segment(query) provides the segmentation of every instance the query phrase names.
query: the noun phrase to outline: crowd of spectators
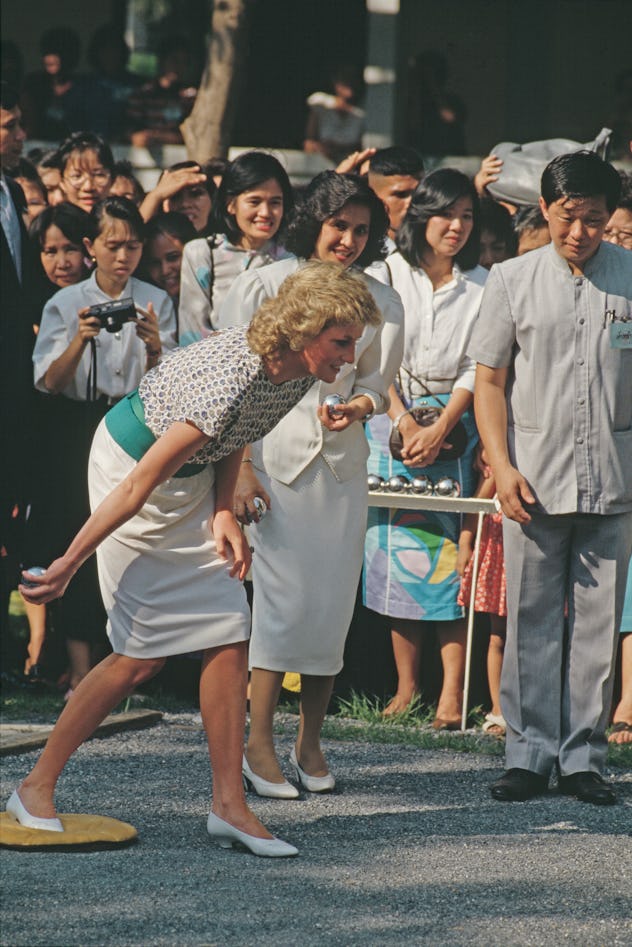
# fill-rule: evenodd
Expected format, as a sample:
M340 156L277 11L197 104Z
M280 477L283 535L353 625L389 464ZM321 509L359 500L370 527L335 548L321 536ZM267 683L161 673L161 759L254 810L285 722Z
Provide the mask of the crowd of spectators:
M217 158L203 166L188 160L164 169L155 188L146 194L128 162L115 162L109 144L123 139L137 145L180 143L179 125L194 104L186 42L175 36L160 48L158 77L144 84L127 69L128 51L121 37L104 27L90 42L91 76L77 76L78 46L72 30L51 30L41 38L42 70L25 77L19 91L2 84L2 222L15 279L3 275L3 405L10 405L3 440L2 541L2 638L6 638L7 595L16 587L20 568L51 561L64 549L89 511L85 472L92 435L100 419L172 350L246 319L303 259L331 260L368 269L370 289L384 314L393 292L408 327L404 353L359 354L348 393L367 391L361 443L349 445L346 461L357 450L357 469L340 474L326 444L320 444L324 483L309 483L290 502L284 465L311 431L290 427L276 439L279 467L264 481L256 457L238 484L236 505L244 523L258 518L251 501L256 494L288 515L278 535L257 534L254 582L255 625L274 621L275 548L294 558L296 602L289 626L317 607L306 594L311 575L330 558L334 571L346 564L338 597L333 592L322 628L306 620L306 631L325 641L325 654L287 665L256 628L253 679L254 732L248 751L252 770L278 785L270 723L284 671L301 671L308 704L301 724L308 770L323 770L317 737L342 656L364 554L364 606L384 616L384 632L391 632L398 686L384 713L404 713L419 697L424 631L435 630L443 667L434 727L452 729L460 727L465 656L465 634L474 528L468 519L371 512L366 540L349 499L365 476L364 459L370 453L369 470L388 477L422 470L433 479L449 475L459 481L462 495L494 497L495 487L471 411L475 365L466 353L488 272L494 264L529 253L551 241L541 207L494 200L487 187L502 174L502 160L489 155L473 181L449 167L424 175L422 156L410 147L395 147L343 156L360 145L363 126L356 78L342 70L333 77L333 95L312 95L305 147L342 163L296 195L279 160L262 152L249 152L229 163ZM30 635L18 674L27 686L55 683L67 699L108 646L94 557L82 569L62 600L47 607L26 604ZM490 636L484 729L502 737L506 727L499 700L506 609L499 513L485 523L476 609L491 617L481 628ZM614 712L613 740L632 741L632 618L629 582L621 646L621 699ZM621 195L603 238L632 252L632 181L622 173ZM445 98L440 63L419 61L420 100L432 99L437 115L459 114L460 104ZM90 307L131 298L139 316L110 330ZM450 427L419 428L408 409L431 398ZM388 455L390 422L402 428L408 452L399 462ZM457 421L466 428L466 447L453 459L444 448ZM375 375L390 389L391 415L376 415ZM59 142L52 152L22 147L27 138ZM303 550L316 552L299 567L289 530ZM23 382L32 356L30 388ZM425 556L433 569L420 569Z

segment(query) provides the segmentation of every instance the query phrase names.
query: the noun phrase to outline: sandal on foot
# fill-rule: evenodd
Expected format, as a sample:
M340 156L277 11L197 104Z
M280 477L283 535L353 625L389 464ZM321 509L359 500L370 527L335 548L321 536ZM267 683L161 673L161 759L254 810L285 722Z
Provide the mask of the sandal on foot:
M618 721L613 723L610 729L608 737L608 742L619 743L620 741L613 739L617 733L632 733L632 724L625 721ZM624 744L632 741L623 741Z
M485 715L485 721L482 726L482 731L486 733L493 733L491 734L501 736L506 734L506 722L502 714L494 714L490 712ZM499 732L495 734L493 731L494 728L497 728Z

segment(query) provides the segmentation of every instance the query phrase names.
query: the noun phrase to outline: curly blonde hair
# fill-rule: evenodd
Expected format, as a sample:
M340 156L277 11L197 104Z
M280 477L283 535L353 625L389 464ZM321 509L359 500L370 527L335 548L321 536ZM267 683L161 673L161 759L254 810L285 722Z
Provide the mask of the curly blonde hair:
M383 318L362 276L345 269L337 264L309 260L283 282L276 297L266 300L254 315L247 331L249 347L260 356L270 356L287 348L298 353L324 330L334 325L363 327L367 325L379 325Z

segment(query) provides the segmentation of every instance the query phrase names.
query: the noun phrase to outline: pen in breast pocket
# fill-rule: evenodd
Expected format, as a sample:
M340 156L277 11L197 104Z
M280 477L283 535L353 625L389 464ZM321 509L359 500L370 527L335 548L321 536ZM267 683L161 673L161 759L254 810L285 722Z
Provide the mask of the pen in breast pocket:
M616 315L616 310L612 309L606 309L604 313L603 328L605 329L607 324L615 321Z

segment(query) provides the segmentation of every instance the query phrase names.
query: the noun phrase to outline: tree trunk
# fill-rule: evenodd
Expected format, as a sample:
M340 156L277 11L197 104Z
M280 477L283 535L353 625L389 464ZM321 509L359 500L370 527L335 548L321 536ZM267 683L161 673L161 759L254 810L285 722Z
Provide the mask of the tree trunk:
M212 18L211 35L205 68L192 112L180 127L189 157L201 164L213 157L226 157L236 113L239 86L243 76L247 35L247 8L250 0L214 0Z

